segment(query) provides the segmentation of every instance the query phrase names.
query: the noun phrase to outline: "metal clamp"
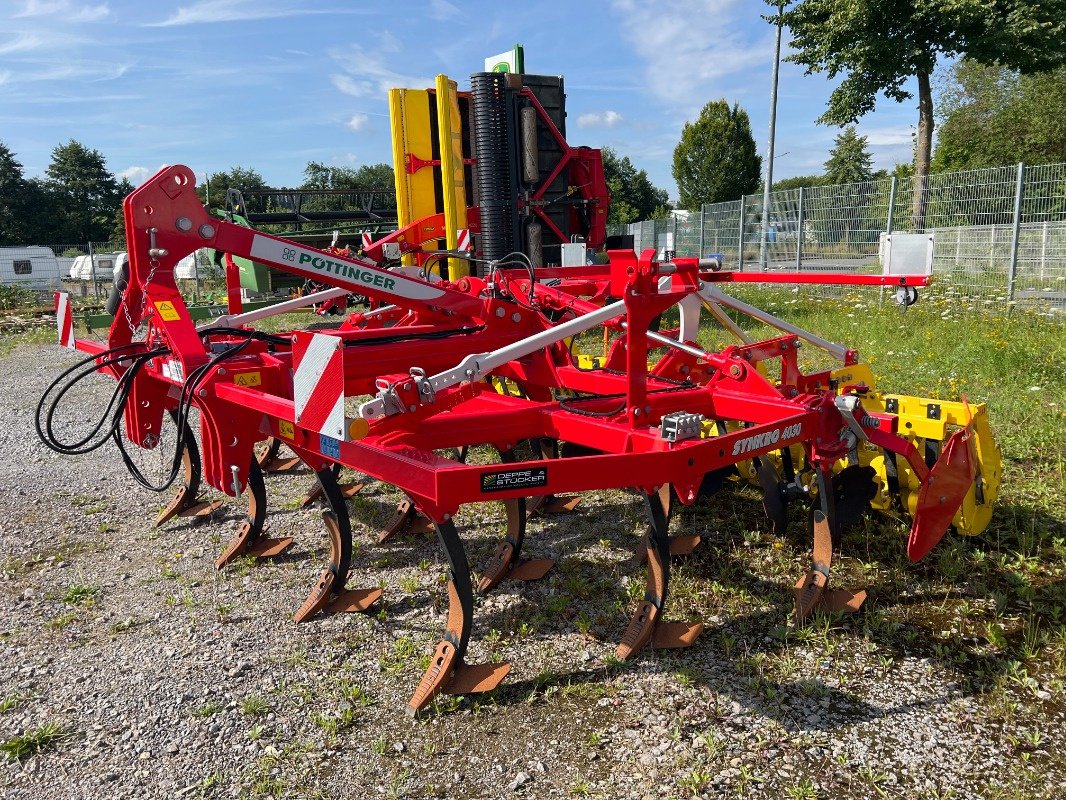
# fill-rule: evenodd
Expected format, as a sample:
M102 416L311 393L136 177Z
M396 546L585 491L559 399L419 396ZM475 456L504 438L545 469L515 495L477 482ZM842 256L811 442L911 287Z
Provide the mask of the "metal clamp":
M435 402L435 392L431 380L427 378L424 369L420 367L413 367L408 371L418 392L420 402L424 404L431 404Z
M395 414L402 413L406 410L403 402L397 393L394 385L381 378L375 379L375 388L377 389L376 398L379 402L379 409L383 416L390 416Z
M860 421L856 419L855 412L859 405L859 397L852 395L839 395L834 398L835 405L847 425L850 429L860 441L870 441Z

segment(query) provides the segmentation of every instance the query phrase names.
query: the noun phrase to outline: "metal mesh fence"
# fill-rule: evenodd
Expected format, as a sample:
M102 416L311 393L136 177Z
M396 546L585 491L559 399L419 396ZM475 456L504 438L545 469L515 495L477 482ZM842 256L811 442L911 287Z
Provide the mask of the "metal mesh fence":
M1032 166L1020 165L931 175L923 181L888 179L772 192L768 215L765 262L761 252L763 221L761 195L744 196L741 200L704 205L700 213L613 227L612 233L634 233L636 250L652 247L663 250L662 233L672 232L677 255L690 256L721 253L726 266L746 270L778 270L878 272L882 269L885 235L894 232L926 232L934 235L933 270L937 286L962 296L1040 305L1058 313L1066 313L1066 163Z
M5 247L0 247L0 287L14 287L36 293L40 302L49 302L47 295L58 290L69 292L74 300L92 304L104 301L111 289L114 272L125 260L126 242L89 242L76 244L67 243ZM202 248L179 262L175 268L175 277L179 283L191 289L197 300L205 286L221 278L221 270L213 261L209 251Z

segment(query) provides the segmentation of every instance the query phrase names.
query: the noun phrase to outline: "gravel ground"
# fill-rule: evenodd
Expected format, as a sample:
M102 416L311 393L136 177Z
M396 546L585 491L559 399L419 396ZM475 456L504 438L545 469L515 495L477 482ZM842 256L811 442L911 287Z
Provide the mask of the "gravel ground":
M271 533L297 537L291 553L266 565L242 563L218 573L212 562L244 511L232 503L207 522L174 521L158 530L151 523L166 498L134 486L111 446L78 459L58 456L36 441L32 417L36 401L61 364L74 358L52 346L26 344L0 357L0 493L0 742L54 728L38 754L0 760L0 798L298 797L555 797L650 798L701 796L802 797L1059 797L1064 784L1062 684L980 690L971 675L920 646L881 648L863 617L923 598L872 592L869 611L843 621L819 620L804 634L784 636L792 583L806 560L801 548L751 532L766 528L754 495L727 491L712 513L693 512L674 521L706 537L697 554L679 565L674 615L703 619L708 630L689 651L647 653L624 667L609 659L644 577L629 556L643 525L640 501L622 493L589 494L577 514L531 523L530 555L557 559L555 572L536 584L506 584L478 604L472 661L495 657L512 662L512 673L493 696L440 701L424 719L410 721L402 710L444 625L443 559L432 539L407 536L378 547L373 536L396 503L396 492L372 481L351 503L358 550L350 586L383 585L386 600L377 614L321 617L298 627L290 619L322 567L325 541L317 511L297 509L295 500L312 480L308 474L268 476ZM483 507L460 513L474 565L490 554L502 517L498 507ZM752 576L737 564L784 563L785 571ZM105 399L112 385L102 377L92 382L92 397ZM947 646L977 648L960 637ZM925 602L932 619L940 599ZM747 518L733 530L722 521Z

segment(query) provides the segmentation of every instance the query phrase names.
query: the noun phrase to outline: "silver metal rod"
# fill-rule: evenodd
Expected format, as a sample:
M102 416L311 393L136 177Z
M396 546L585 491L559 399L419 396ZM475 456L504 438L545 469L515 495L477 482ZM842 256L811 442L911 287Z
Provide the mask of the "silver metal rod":
M711 302L716 302L734 309L770 326L796 336L829 353L839 360L844 361L848 348L821 338L810 332L791 324L767 312L743 302L726 294L709 284L703 283L698 294L705 300Z
M259 309L238 314L220 316L210 320L199 326L199 330L221 327L232 327L245 324L312 305L320 302L350 294L350 289L338 287L306 295Z
M524 356L613 319L626 314L625 301L618 301L609 305L493 351L467 356L455 367L427 378L434 392L468 381L478 380L487 376L493 370L511 361ZM365 419L376 419L385 415L385 399L379 395L375 399L362 404L358 410L359 416Z
M750 344L755 340L732 321L721 307L716 303L701 297L701 301L703 305L722 327L728 330L740 341L745 344Z
M765 271L767 267L767 246L769 227L770 205L773 174L773 166L775 147L775 132L781 43L783 3L779 3L778 10L775 43L775 53L772 72L767 155L762 203L762 218L761 222L759 259L760 269Z

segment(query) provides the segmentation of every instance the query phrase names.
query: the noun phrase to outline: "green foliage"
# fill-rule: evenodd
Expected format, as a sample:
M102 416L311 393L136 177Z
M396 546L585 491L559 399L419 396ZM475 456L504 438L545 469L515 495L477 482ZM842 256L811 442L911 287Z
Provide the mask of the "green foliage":
M45 723L39 727L0 742L0 751L10 759L22 761L43 751L50 749L71 735L69 731L56 723Z
M34 305L35 297L33 291L23 286L16 284L0 284L0 310L11 310L29 307Z
M674 151L672 172L679 189L681 207L698 212L703 204L733 200L755 191L760 181L761 159L757 152L747 113L735 103L731 108L725 99L706 103L695 123L685 123L680 141Z
M776 181L772 185L772 191L781 191L819 186L825 183L823 176L813 175L797 176Z
M59 230L72 241L82 242L110 240L113 235L115 210L121 203L122 197L116 177L107 169L104 157L98 150L88 148L72 139L67 143L53 149L51 162L48 168L46 185L52 214Z
M933 172L963 170L1008 165L1023 161L1028 164L1041 164L1066 160L1066 68L1028 75L997 65L985 65L965 58L952 66L939 93L940 130L932 164Z
M619 158L616 152L610 147L603 147L602 154L605 178L611 197L608 219L609 224L622 224L654 218L654 214L661 207L665 208L668 201L667 191L653 186L645 170L637 170L628 157Z
M357 169L346 167L334 167L312 161L307 164L304 172L306 179L300 188L309 189L334 189L379 188L392 189L394 185L394 175L392 167L383 163L361 166Z
M825 184L838 184L855 183L870 180L873 176L872 157L867 149L867 136L858 136L854 126L847 126L835 139L834 146L824 166L825 171L824 180Z
M782 19L793 35L791 61L804 65L808 73L827 72L830 78L845 76L830 95L827 109L818 121L839 126L851 123L874 109L879 93L900 103L912 97L906 83L910 77L918 77L919 113L914 175L923 181L928 173L934 123L930 77L940 56L964 55L983 64L998 63L1027 73L1056 68L1066 60L1066 6L1057 0L804 0L800 0L785 11ZM912 211L916 228L925 227L924 193L916 192Z
M223 208L225 203L226 190L231 188L243 191L260 191L269 189L263 178L255 169L236 166L227 171L211 174L206 182L197 186L197 193L201 200L209 203L212 208Z

